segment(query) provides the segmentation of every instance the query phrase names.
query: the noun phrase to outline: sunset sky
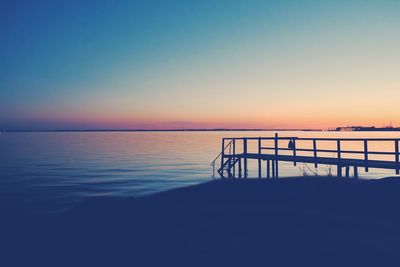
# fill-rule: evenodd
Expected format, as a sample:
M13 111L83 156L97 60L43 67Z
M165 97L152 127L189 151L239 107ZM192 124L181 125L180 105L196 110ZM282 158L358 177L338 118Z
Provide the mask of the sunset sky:
M2 0L0 6L0 129L17 130L108 129L235 128L323 128L350 125L400 125L400 1L325 1L321 0L309 1L236 1L230 0L188 1L36 1Z

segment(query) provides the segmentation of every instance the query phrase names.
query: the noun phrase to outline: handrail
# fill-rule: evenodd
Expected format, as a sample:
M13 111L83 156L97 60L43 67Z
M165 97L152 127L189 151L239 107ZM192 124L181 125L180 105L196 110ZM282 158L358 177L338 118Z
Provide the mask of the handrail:
M226 149L233 141L232 139L224 148L224 150L220 152L216 158L211 162L211 166L212 165L214 164L215 166L215 163L222 154ZM229 139L228 137L227 139Z
M387 141L385 142L392 141L400 141L400 138L322 138L302 137L277 137L278 140L293 140L293 139L301 141L303 140L306 141L310 141L314 140L321 141L339 141L337 140L344 141L365 141L363 140L372 141ZM257 139L266 140L275 140L275 137L232 137L230 138L224 138L227 140L245 140L243 139L252 140L259 140Z
M227 145L226 144L224 148L211 163L210 165L211 165L213 169L212 178L215 179L215 162L218 160L228 147L229 146L234 142L234 140L230 140L232 141L229 141ZM228 138L227 138L228 140L230 139Z
M225 138L225 140L231 140L231 142L234 140L258 140L261 145L260 141L264 140L268 140L281 141L279 140L313 141L314 144L317 141L326 141L347 142L345 141L354 142L364 142L364 150L342 150L340 149L339 153L347 154L364 154L366 158L366 161L368 161L368 155L396 155L396 163L399 156L398 145L400 142L400 138L313 138L291 137L240 137L238 138ZM288 151L309 152L338 153L338 149L319 149L315 146L314 148L288 148L278 147L276 144L271 147L264 147L260 145L259 150ZM372 151L368 150L368 142L378 142L376 141L393 142L397 148L394 152L384 151Z

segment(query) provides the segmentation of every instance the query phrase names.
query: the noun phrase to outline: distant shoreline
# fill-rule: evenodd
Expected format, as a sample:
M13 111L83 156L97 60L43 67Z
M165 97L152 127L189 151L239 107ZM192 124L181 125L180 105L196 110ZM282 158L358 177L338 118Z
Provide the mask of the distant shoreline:
M242 131L316 131L320 132L326 130L316 129L226 129L222 128L220 129L148 129L150 130L144 129L105 129L83 130L85 129L79 130L65 130L67 129L61 130L3 130L2 133L30 132L219 132Z
M277 132L275 131L284 132L292 131L313 132L400 132L400 128L386 129L379 129L381 128L373 129L353 130L349 131L318 129L226 129L222 128L220 129L92 129L75 129L67 130L69 129L53 130L0 130L0 133L24 133L47 132L235 132L233 131L241 132L252 131L256 132L260 131Z

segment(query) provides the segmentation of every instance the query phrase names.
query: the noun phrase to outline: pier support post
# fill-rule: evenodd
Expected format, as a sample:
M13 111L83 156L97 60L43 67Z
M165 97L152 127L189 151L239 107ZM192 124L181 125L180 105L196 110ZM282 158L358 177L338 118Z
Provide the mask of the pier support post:
M262 169L261 160L261 137L259 137L258 140L258 178L261 179L261 173Z
M339 139L337 141L337 158L338 162L337 167L337 175L338 177L342 177L342 166L340 162L341 160L341 143Z
M228 167L227 171L228 177L230 180L232 177L232 157L228 157Z
M267 169L266 167L267 171L266 170L267 173L267 178L270 178L270 160L267 160Z
M346 166L345 168L346 172L346 178L349 178L350 174L350 166Z
M275 165L275 169L276 175L275 173L275 178L279 178L279 171L278 164L278 160L276 160Z
M242 177L242 163L241 165L242 160L240 157L238 160L238 169L239 175L238 173L240 180Z
M365 172L368 172L369 171L368 164L368 141L366 140L364 140L364 152L365 168Z
M222 144L221 159L221 175L222 177L220 178L224 178L224 172L223 168L225 156L225 138L222 139Z
M399 140L395 140L395 161L397 166L396 167L396 173L397 175L400 174L400 169L399 154Z
M233 168L233 178L236 178L236 159L238 159L234 157L233 160L234 158L234 164L232 168ZM237 140L233 139L233 144L232 142L233 148L233 155L236 155L235 145L235 141Z
M274 146L275 150L275 178L278 178L279 176L278 159L278 154L279 144L278 133L275 133L275 137L274 142L275 148Z
M358 166L356 165L354 165L354 178L356 178L357 180L358 176Z
M248 177L247 159L247 138L244 138L243 141L243 148L244 160L243 158L244 162L244 178L247 179Z
M314 165L316 169L318 167L317 160L317 143L316 139L313 139L313 149L314 161Z
M272 178L276 178L276 177L275 174L276 176L275 167L275 160L273 160L271 161L272 165Z
M296 139L294 139L292 140L293 144L293 149L292 147L293 151L293 156L294 166L297 166L296 155Z

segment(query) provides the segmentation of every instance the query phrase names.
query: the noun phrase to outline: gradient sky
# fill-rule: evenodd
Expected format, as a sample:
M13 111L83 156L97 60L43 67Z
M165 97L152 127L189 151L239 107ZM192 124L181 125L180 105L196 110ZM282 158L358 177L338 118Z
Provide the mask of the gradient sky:
M231 0L193 1L100 1L35 1L3 0L0 4L0 128L12 130L67 129L119 129L214 128L325 128L346 125L400 125L400 1L326 1L322 0L308 1L235 1Z

